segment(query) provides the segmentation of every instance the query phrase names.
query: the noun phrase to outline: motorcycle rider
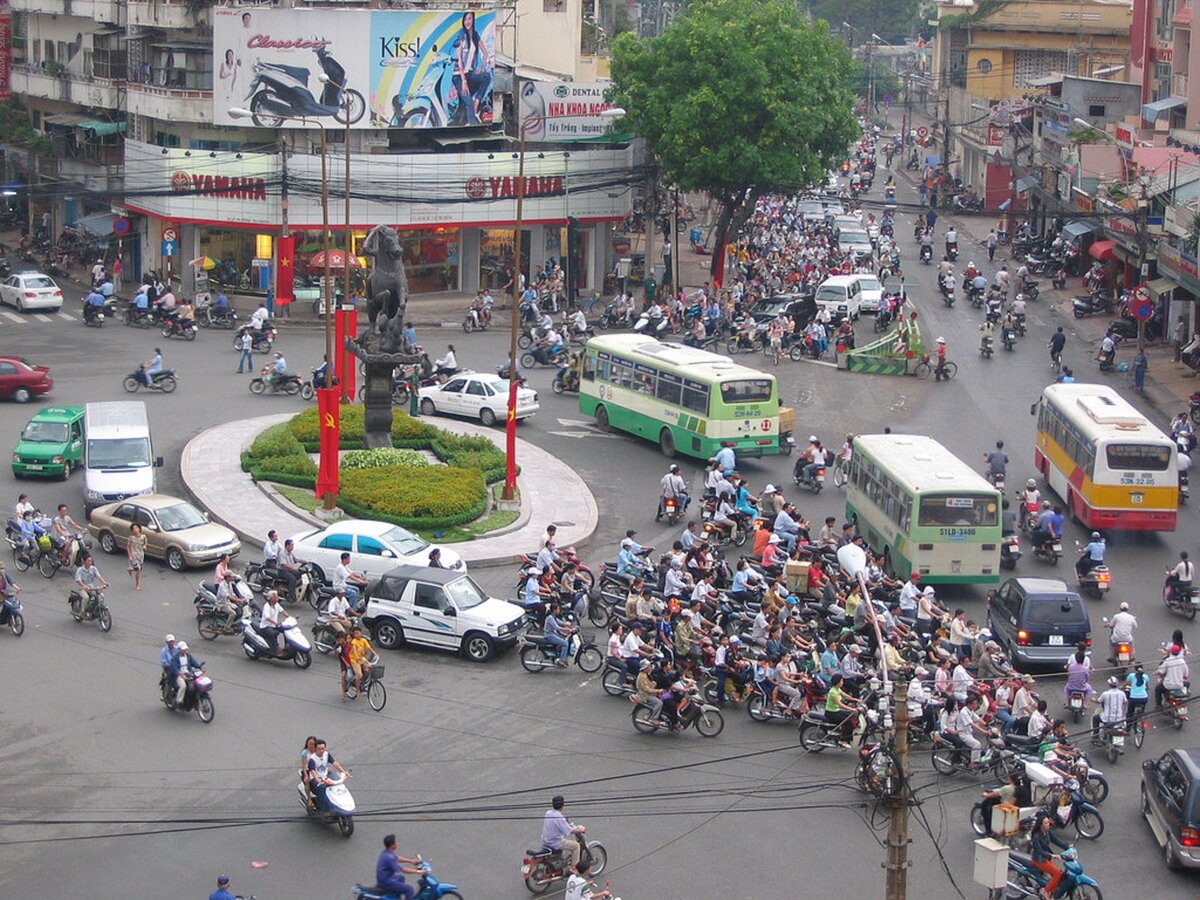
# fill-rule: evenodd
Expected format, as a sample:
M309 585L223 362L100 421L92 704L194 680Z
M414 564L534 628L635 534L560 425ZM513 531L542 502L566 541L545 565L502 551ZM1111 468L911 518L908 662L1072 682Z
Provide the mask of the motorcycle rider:
M80 565L75 572L74 579L79 586L84 596L89 598L89 607L91 595L95 592L107 589L110 585L99 572L90 553L84 552Z
M988 466L988 472L989 480L995 483L998 478L1003 479L1006 475L1006 468L1009 461L1007 454L1003 451L1004 443L1002 440L998 440L993 451L984 454L984 459Z
M446 354L434 362L436 376L451 376L455 374L459 371L455 353L455 349L453 345L449 345Z
M274 655L279 656L278 640L283 621L287 616L277 590L269 590L265 596L256 632L266 641L269 651Z
M669 498L677 500L677 509L681 514L686 511L690 503L690 499L687 489L687 484L680 473L680 467L676 464L672 464L660 483L660 501L656 521L660 520L664 510L663 500Z
M1102 724L1105 728L1118 728L1124 725L1127 719L1128 699L1125 693L1120 687L1120 679L1114 675L1109 677L1107 681L1108 687L1099 697L1094 699L1099 708L1092 716L1092 733L1093 739L1099 739Z
M85 320L92 321L97 315L103 311L105 300L104 296L97 288L93 288L85 298L84 314Z
M51 537L59 552L60 561L62 565L69 565L71 561L70 556L72 542L78 537L82 537L87 531L76 522L70 515L66 504L59 504L57 508L58 515L52 520Z
M277 351L274 354L274 359L268 379L268 383L272 391L275 391L287 376L287 366L285 358L281 352Z
M1162 705L1164 696L1167 692L1186 691L1190 680L1189 668L1183 654L1183 647L1177 643L1170 646L1168 654L1156 671L1159 681L1155 688L1155 709L1160 709Z
M568 879L563 900L606 900L614 896L610 890L595 891L593 883L587 879L591 865L589 860L581 859L575 867L575 871Z
M1018 499L1021 504L1021 518L1023 525L1031 515L1036 516L1040 502L1040 493L1035 479L1029 478L1026 483L1025 489L1018 494Z
M172 634L166 634L164 640L164 645L160 651L160 666L163 671L164 678L168 674L173 660L178 652L175 636Z
M927 228L921 231L919 239L920 247L919 252L921 259L931 258L933 247L933 235L932 230ZM918 224L918 228L922 227Z
M197 674L202 671L205 664L197 660L191 655L186 641L179 641L176 647L177 651L170 661L169 673L176 687L174 702L175 707L182 706L186 696L188 676Z
M574 334L582 336L586 335L588 328L586 317L582 309L577 308L568 320Z
M1129 645L1131 659L1134 653L1133 646L1134 632L1138 626L1137 618L1129 612L1129 602L1121 602L1119 612L1106 624L1110 631L1110 653L1109 662L1116 664L1117 645L1124 643Z
M326 741L322 738L318 738L314 752L309 754L307 764L307 775L312 796L315 798L318 810L324 810L328 808L327 793L330 769L338 770L348 779L351 775L337 762L328 751Z
M1093 531L1090 542L1085 546L1081 555L1075 564L1077 575L1081 579L1094 568L1103 565L1106 543L1099 532Z
M150 360L143 362L139 375L142 384L147 387L151 386L155 376L162 373L164 369L161 349L155 346L154 353Z
M1181 594L1185 594L1191 590L1194 576L1194 564L1189 561L1187 551L1180 551L1180 562L1174 567L1166 571L1167 578L1165 587L1172 599L1178 598Z
M573 826L566 818L563 812L565 801L563 795L557 795L552 798L552 809L547 811L544 816L541 836L542 846L556 853L561 853L564 858L564 870L574 869L579 861L582 837L586 832L586 826Z
M945 248L947 257L953 254L957 254L957 250L958 238L957 233L952 224L947 230L944 237L945 243Z
M825 451L820 441L815 435L810 435L808 446L798 459L796 468L800 470L802 481L807 484L812 482L820 468L826 465Z
M1116 342L1114 339L1111 327L1105 334L1102 340L1098 357L1101 367L1111 367L1115 356Z
M1018 293L1015 297L1010 305L1009 309L1017 323L1023 326L1025 322L1027 303L1024 293Z
M1045 501L1046 508L1039 517L1036 529L1031 536L1031 541L1036 549L1048 550L1053 543L1061 540L1065 520L1062 507L1058 505L1050 507L1049 502Z
M1052 367L1061 363L1061 355L1065 346L1066 338L1062 326L1058 326L1057 330L1052 336L1048 344Z
M388 893L405 900L413 900L416 893L414 886L407 883L404 878L404 874L420 875L424 872L419 868L412 868L420 865L420 860L406 858L398 854L395 834L388 834L383 839L383 850L378 857L376 869L376 885Z

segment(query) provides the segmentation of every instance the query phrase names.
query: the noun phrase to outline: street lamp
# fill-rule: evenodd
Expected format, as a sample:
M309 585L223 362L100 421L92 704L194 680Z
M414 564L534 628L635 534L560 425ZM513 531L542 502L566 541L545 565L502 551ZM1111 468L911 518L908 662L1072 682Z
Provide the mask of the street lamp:
M518 290L522 273L521 258L523 224L523 201L526 187L524 173L527 127L552 119L575 118L575 115L531 116L520 123L519 130L518 170L516 185L516 208L513 245L514 261L513 288L514 300L511 313L509 368L508 373L510 383L506 427L506 476L502 497L506 500L513 500L517 497L516 430L516 419L518 384L517 371L517 353L521 317ZM627 112L619 107L613 107L598 113L604 117L614 120L624 116Z
M311 120L303 117L272 114L279 118L297 121L311 122L319 128L321 136L321 205L322 209L324 265L323 290L325 337L325 357L326 361L325 390L333 389L334 330L333 307L330 295L330 256L331 250L328 209L328 190L329 186L327 150L327 135L324 126L317 120ZM227 110L228 114L235 119L253 119L254 113L248 109L235 107ZM323 507L326 511L335 509L334 494L328 491L323 496Z
M345 124L344 147L345 156L344 169L344 260L343 303L351 303L351 283L350 264L353 248L353 240L351 232L350 181L351 150L350 145L351 113L351 97L345 83L338 85L332 81L327 74L322 73L318 78L323 84L332 84L340 90L345 112ZM353 397L348 393L350 389L350 378L342 378L342 390L343 400L352 401Z

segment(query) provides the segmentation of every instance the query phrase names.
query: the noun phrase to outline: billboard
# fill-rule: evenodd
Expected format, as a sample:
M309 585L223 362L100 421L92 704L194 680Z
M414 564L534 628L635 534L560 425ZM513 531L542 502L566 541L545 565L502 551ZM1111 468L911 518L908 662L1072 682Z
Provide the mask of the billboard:
M317 127L366 129L463 127L492 124L496 13L475 11L329 10L213 8L214 124L268 127ZM234 109L248 110L253 117L232 116Z
M612 86L607 82L558 82L529 80L522 82L520 89L519 115L527 141L579 141L603 139L610 129L612 120L600 114L613 105L605 101L605 91Z

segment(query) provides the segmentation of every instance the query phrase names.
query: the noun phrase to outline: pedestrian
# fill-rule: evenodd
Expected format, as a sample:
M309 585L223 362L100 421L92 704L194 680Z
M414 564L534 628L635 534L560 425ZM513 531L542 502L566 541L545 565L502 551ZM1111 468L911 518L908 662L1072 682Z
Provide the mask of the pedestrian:
M918 185L919 200L922 207L926 205L927 193L927 183L923 180Z
M1180 315L1177 320L1172 332L1173 361L1177 363L1181 362L1181 353L1187 337L1187 328L1184 316Z
M987 249L989 261L993 261L997 244L998 244L998 238L994 228L991 228L985 240L985 244Z
M275 294L272 288L268 287L265 298L265 305L267 310L268 318L274 317L275 311Z
M937 343L936 358L935 381L949 380L949 377L945 370L946 356L946 341L944 337L937 337Z
M245 366L245 371L252 375L254 374L254 365L252 353L253 347L253 338L248 327L243 330L241 338L241 354L239 360L238 374L242 374Z
M141 573L144 563L145 552L148 541L147 537L144 533L141 525L135 523L131 527L131 534L127 541L128 572L133 577L136 591L141 591Z
M123 271L123 262L121 256L117 255L113 260L111 273L112 275L112 282L114 291L120 291L121 279Z
M1144 387L1145 377L1148 366L1148 359L1146 355L1144 347L1139 346L1136 354L1133 360L1134 384L1134 389L1140 393L1144 392Z
M209 900L234 900L234 896L228 889L230 885L230 879L228 875L221 874L217 880L217 889L209 895Z

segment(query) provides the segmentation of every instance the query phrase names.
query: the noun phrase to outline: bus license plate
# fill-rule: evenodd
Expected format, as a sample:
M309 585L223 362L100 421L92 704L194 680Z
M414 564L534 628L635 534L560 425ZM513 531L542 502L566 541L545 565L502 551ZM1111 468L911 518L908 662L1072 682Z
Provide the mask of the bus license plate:
M1130 502L1139 504L1144 502L1144 493L1140 492L1135 492L1130 494Z
M1063 645L1064 641L1062 635L1057 634L1053 634L1048 636L1048 645Z

